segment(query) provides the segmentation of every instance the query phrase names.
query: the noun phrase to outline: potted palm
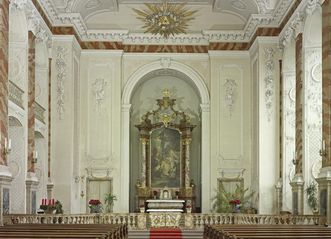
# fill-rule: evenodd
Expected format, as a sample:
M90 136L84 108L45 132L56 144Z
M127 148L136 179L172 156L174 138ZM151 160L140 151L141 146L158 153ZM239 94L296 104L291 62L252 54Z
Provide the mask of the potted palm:
M117 197L111 193L109 193L105 195L105 196L106 212L109 213L113 211L114 200L115 202L117 199Z
M317 186L315 182L313 180L307 187L305 190L305 192L307 196L307 202L313 213L316 214L318 213L318 208L317 191Z

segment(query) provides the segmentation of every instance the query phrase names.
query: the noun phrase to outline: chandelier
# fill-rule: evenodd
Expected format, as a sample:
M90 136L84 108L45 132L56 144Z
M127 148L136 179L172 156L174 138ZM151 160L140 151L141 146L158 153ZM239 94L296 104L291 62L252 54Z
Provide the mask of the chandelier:
M188 22L194 19L193 15L198 11L185 9L185 3L178 4L170 3L165 1L161 4L153 4L145 3L146 8L145 10L133 9L138 15L137 18L143 21L145 25L142 27L145 29L145 33L159 34L163 37L167 38L171 35L186 33Z

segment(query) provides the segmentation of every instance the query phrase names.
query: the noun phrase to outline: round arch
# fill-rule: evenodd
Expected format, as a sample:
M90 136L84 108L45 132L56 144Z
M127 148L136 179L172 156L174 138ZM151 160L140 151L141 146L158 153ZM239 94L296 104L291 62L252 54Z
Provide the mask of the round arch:
M122 114L121 121L122 125L121 130L121 184L122 182L121 191L121 201L120 210L128 212L129 210L129 183L130 185L129 175L127 172L130 166L130 147L129 149L130 141L130 117L131 99L135 90L144 80L145 75L153 71L165 69L171 69L182 73L187 76L188 79L192 81L192 85L194 85L200 97L201 119L201 157L204 161L201 170L201 181L202 185L210 185L210 119L210 102L208 89L202 77L192 68L182 63L175 61L169 59L171 58L162 58L158 61L155 61L145 65L136 70L130 77L125 84L122 96ZM202 212L210 212L211 192L210 187L202 187L201 195L203 195L201 200Z

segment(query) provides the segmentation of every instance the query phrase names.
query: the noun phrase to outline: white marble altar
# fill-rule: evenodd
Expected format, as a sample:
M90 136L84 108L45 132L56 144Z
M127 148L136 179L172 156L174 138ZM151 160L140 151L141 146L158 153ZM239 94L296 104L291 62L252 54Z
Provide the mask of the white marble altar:
M183 212L183 208L184 206L185 200L174 199L174 200L168 199L170 200L162 199L148 199L150 200L146 200L147 206L147 212Z

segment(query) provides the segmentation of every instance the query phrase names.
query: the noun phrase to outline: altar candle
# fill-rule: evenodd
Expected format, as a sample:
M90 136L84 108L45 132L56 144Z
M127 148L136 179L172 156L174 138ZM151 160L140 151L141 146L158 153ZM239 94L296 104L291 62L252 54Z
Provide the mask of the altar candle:
M53 197L52 201L52 205L56 204L55 203L55 199Z
M44 198L42 198L42 202L41 205L44 205Z

